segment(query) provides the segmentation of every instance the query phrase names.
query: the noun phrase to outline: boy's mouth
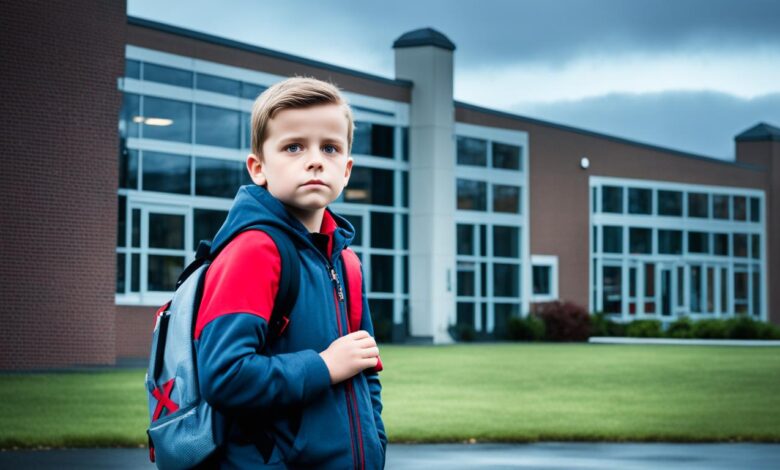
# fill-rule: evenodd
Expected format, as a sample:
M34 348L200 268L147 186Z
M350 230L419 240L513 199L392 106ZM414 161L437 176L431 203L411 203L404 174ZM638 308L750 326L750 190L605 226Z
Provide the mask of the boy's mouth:
M303 186L314 185L321 185L326 186L326 184L322 181L317 179L313 179L304 183Z

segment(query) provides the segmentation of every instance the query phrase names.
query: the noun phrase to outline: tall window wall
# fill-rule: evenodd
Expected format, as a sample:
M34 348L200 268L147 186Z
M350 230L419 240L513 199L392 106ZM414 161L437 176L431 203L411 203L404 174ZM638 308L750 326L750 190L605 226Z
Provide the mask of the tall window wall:
M766 277L764 192L757 190L599 177L590 177L591 235L591 310L604 312L626 320L649 318L670 320L685 314L694 318L711 318L747 315L766 320Z
M183 267L192 259L199 240L212 238L221 225L240 185L250 183L244 162L249 151L251 106L256 96L281 77L136 47L128 45L126 53L126 74L120 85L124 95L119 124L120 134L117 261L117 303L135 305L157 305L167 300ZM407 137L408 105L360 95L347 94L356 119L353 148L355 164L349 185L331 208L349 219L358 231L353 247L363 260L369 299L377 324L377 335L388 335L393 321L401 323L408 300L407 264L408 176Z
M457 243L456 316L452 323L471 326L479 333L501 335L505 333L509 317L522 315L528 308L530 269L528 235L528 184L527 133L463 124L456 124L457 159L456 174L456 239Z

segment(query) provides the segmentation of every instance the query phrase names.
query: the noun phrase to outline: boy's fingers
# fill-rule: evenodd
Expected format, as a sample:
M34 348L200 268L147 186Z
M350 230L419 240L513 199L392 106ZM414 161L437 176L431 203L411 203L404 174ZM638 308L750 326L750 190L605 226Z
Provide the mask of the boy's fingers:
M363 350L363 358L370 358L377 357L379 354L379 349L376 347L370 347L372 348L367 348Z
M365 348L372 347L376 346L376 342L374 338L369 336L355 341L360 348Z
M370 337L370 335L367 331L363 330L359 330L348 335L353 337L353 339L360 339L368 337Z

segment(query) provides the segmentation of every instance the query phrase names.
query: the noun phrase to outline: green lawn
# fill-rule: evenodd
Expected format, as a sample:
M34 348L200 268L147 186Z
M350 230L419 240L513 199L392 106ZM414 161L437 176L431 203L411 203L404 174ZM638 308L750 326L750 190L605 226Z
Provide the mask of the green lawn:
M438 347L380 346L385 370L381 374L383 385L384 418L391 442L500 441L575 440L652 441L718 441L735 440L780 442L780 348L765 348L559 344L468 344ZM144 445L147 416L142 369L116 372L0 375L0 447Z

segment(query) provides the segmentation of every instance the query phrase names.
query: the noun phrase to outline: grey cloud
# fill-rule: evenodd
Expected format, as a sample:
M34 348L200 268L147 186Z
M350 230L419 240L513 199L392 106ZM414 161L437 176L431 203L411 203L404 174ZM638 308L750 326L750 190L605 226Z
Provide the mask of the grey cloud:
M511 111L518 114L660 146L702 155L729 160L734 158L734 136L762 121L780 127L780 93L774 93L747 100L721 93L705 92L665 92L648 94L613 94L581 100L542 104L518 104L511 107Z

